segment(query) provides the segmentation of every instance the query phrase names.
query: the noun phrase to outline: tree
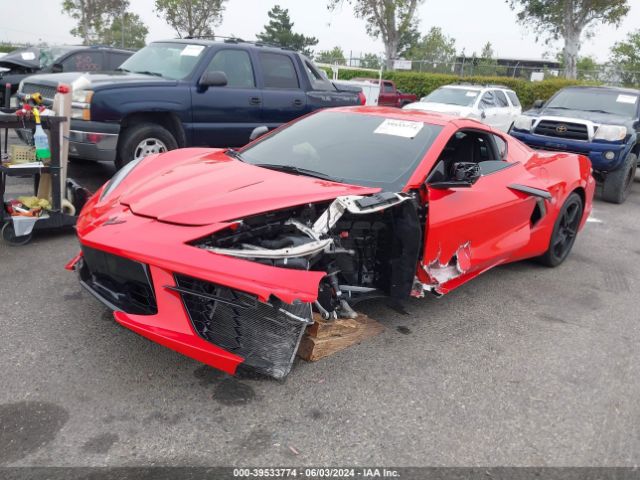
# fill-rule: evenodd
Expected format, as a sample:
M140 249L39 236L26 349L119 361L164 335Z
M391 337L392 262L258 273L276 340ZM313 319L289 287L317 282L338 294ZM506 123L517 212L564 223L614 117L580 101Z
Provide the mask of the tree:
M385 47L385 61L387 69L392 69L394 60L398 58L398 54L403 41L406 42L406 36L415 26L414 19L417 8L424 0L329 0L329 9L334 10L345 2L353 6L356 17L366 20L367 26L367 33L374 38L381 38Z
M108 27L103 28L99 32L99 43L106 45L127 48L140 48L146 45L146 37L148 33L148 29L137 14L127 12L122 15L113 19Z
M155 0L155 7L158 17L164 19L176 32L180 38L188 37L214 36L214 27L220 24L224 7L225 0Z
M435 70L441 72L448 71L447 64L453 61L456 55L455 39L447 36L443 33L440 27L432 27L422 39L405 53L406 57L418 63L415 64L421 71L426 64L433 65L433 68L429 68L429 71Z
M497 75L498 71L498 63L495 57L495 53L492 45L489 41L484 45L477 62L477 68L475 72L478 75L490 76Z
M611 50L611 61L619 71L620 79L627 85L640 85L640 29L628 34L625 40L615 43Z
M90 45L96 41L98 33L106 27L115 16L119 15L129 7L129 0L64 0L62 4L62 13L66 14L77 21L77 25L71 31L71 35L82 38L83 45Z
M340 47L336 46L331 50L321 51L316 58L316 62L323 63L333 64L337 63L341 65L346 64L346 59L343 51Z
M293 49L300 52L311 58L314 52L309 48L318 44L318 40L314 37L307 37L301 34L293 32L294 23L290 20L288 9L282 9L279 5L275 5L268 13L270 19L268 24L264 26L264 31L256 36L259 41Z
M563 54L565 77L572 79L577 78L577 64L581 38L584 32L588 37L594 35L594 29L597 24L609 24L618 25L630 8L626 0L507 0L513 10L518 10L518 18L521 23L531 26L538 34L546 36L548 41L562 38L564 42Z
M380 58L376 55L372 53L368 53L363 55L363 56L360 60L360 66L363 68L367 68L379 70L381 66Z

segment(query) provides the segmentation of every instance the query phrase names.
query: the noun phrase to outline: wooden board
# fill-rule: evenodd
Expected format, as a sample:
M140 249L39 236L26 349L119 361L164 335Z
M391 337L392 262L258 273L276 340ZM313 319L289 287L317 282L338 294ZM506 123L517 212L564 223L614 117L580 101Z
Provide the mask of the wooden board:
M380 334L384 329L381 324L361 313L354 319L340 319L329 321L323 319L315 313L314 318L315 322L307 328L307 331L303 337L298 352L298 356L307 361L316 361L347 348L364 340Z

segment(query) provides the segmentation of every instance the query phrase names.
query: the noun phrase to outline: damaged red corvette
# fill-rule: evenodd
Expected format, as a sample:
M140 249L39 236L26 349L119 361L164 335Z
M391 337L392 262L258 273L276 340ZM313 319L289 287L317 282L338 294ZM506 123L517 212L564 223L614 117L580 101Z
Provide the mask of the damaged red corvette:
M118 323L158 343L233 375L241 364L280 379L290 371L302 335L315 311L327 318L354 317L353 303L376 296L421 297L427 292L442 296L493 266L537 256L548 267L562 264L590 213L595 186L588 158L574 154L535 152L509 136L477 122L443 115L383 108L353 107L320 111L263 136L240 150L192 149L177 150L129 163L92 197L79 218L77 229L82 251L67 267L78 272L82 285L113 310Z

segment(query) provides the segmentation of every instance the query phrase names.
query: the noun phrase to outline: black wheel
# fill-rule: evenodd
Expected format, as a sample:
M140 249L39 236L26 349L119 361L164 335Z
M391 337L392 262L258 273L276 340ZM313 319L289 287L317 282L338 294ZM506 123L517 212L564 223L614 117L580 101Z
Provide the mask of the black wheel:
M626 200L630 193L635 177L637 166L637 157L634 153L629 153L622 165L618 170L608 173L604 180L602 191L602 199L611 203L622 204Z
M15 235L15 231L12 222L8 222L3 225L1 233L4 242L11 246L21 246L26 244L32 239L32 234L30 234L18 237Z
M122 137L119 142L118 153L115 163L118 170L131 161L156 153L161 153L178 148L177 141L170 131L159 125L151 123L141 123L130 126L123 132Z
M553 230L548 249L538 260L543 264L550 267L555 267L561 264L568 256L574 244L582 217L584 208L582 199L578 194L574 192L566 200L560 211Z

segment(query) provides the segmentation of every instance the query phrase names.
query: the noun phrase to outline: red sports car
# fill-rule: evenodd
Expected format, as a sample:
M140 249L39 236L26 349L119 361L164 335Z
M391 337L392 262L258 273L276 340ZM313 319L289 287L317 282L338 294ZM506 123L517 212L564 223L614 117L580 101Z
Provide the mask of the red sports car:
M82 285L113 310L117 322L154 341L233 375L241 364L280 379L290 371L304 328L313 321L313 310L327 318L354 317L353 303L372 296L421 297L427 292L441 296L496 265L536 257L550 267L564 262L591 210L594 186L589 159L575 154L536 152L509 136L477 122L443 115L383 108L356 107L325 110L306 117L263 136L240 150L196 149L177 150L129 163L92 197L79 217L77 229L82 251L67 267L77 270Z

